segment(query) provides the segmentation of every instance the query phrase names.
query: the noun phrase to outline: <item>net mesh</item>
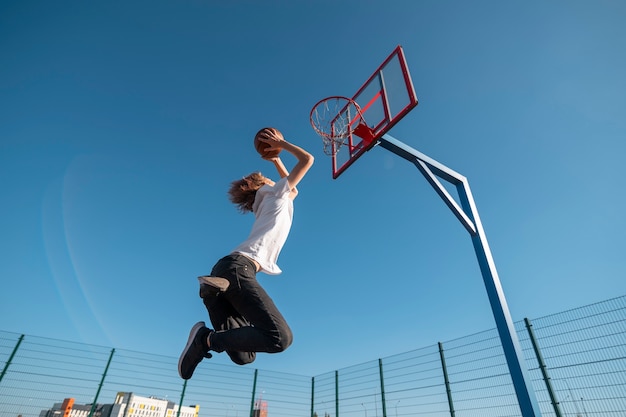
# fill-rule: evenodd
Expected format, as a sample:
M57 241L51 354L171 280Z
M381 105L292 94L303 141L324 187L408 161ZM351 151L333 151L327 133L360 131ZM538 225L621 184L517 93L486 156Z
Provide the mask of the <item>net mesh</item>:
M346 97L334 96L322 100L313 107L310 117L311 123L314 129L322 139L324 147L325 154L330 155L336 154L343 145L362 119L362 114L359 105L353 100Z

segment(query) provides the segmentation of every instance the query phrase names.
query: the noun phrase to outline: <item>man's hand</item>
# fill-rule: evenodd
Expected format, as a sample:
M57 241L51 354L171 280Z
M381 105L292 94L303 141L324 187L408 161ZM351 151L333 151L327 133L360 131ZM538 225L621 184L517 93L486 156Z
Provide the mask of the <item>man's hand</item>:
M257 137L260 141L267 144L269 146L265 150L266 153L271 155L280 153L285 146L286 142L281 132L276 129L272 128L267 128L258 133ZM262 159L271 160L271 158L262 157L264 158Z

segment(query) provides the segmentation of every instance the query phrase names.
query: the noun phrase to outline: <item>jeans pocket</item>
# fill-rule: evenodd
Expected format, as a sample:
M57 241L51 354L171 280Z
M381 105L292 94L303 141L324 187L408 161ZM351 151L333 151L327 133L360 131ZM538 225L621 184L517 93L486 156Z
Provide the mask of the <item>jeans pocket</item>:
M241 265L237 266L236 270L237 286L240 291L246 286L247 282L254 281L256 278L256 273L252 267L248 265Z

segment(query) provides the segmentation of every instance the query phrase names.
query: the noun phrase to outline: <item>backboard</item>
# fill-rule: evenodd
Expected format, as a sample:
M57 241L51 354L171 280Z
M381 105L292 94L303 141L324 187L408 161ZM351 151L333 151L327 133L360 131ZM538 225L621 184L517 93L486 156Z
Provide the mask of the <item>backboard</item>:
M355 94L350 98L345 98L345 108L336 110L339 115L352 112L348 107L356 107L358 111L358 118L352 119L351 128L341 139L333 142L329 153L332 158L332 173L333 179L337 178L353 163L376 144L379 139L410 111L417 106L418 102L415 92L402 47L398 45ZM346 117L336 117L329 122L337 124L336 130L345 130ZM315 128L312 110L311 121Z

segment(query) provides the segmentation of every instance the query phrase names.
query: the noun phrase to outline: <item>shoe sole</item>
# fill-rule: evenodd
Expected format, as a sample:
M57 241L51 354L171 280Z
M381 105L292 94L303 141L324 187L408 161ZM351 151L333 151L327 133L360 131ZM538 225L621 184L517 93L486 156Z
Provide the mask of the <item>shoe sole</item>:
M183 360L186 355L196 336L199 330L205 327L205 322L202 321L195 324L191 329L187 343L182 353L179 358L178 367L179 376L184 379L190 379L188 378L184 378L182 374L182 368L181 370Z
M200 284L205 284L212 288L218 292L224 292L229 288L230 283L227 279L219 277L207 276L199 276L198 280Z

